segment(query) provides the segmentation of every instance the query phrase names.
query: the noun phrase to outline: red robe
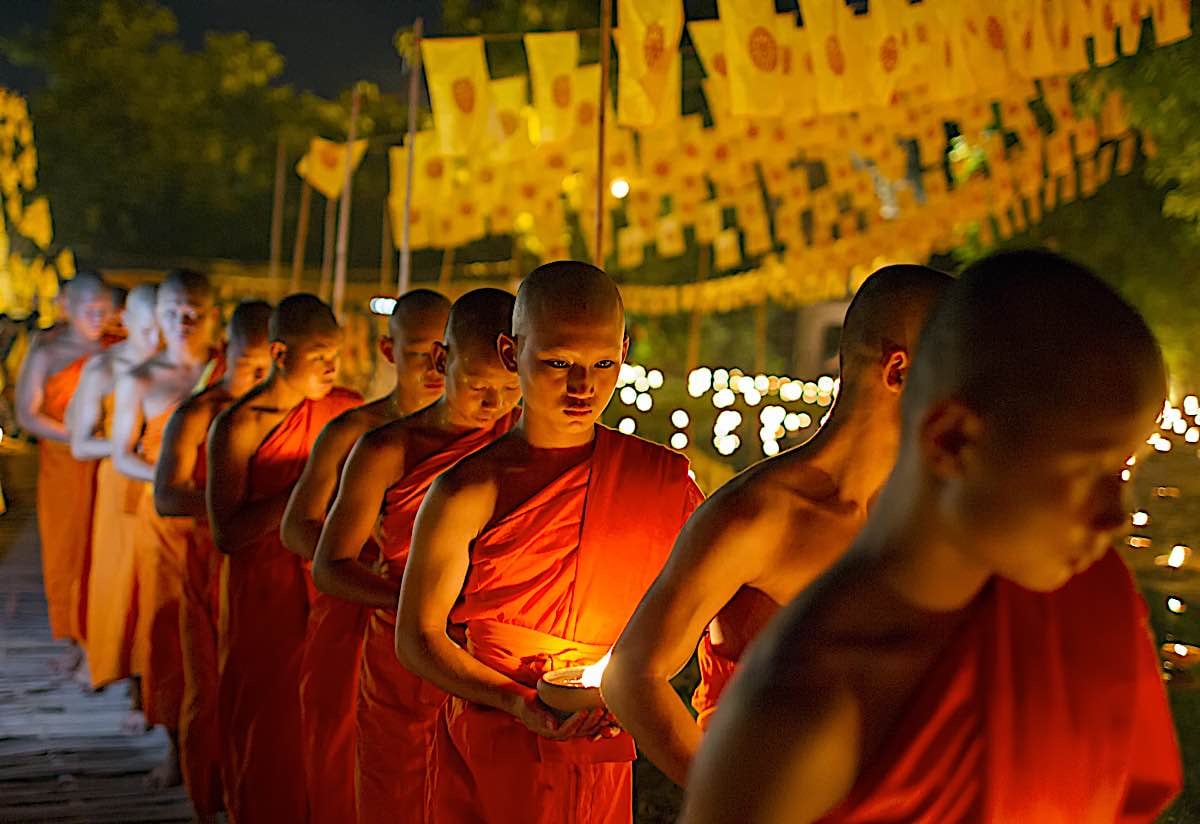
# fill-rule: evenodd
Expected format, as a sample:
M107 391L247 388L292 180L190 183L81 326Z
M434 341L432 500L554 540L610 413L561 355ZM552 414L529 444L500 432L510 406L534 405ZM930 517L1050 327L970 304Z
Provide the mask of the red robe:
M302 560L282 546L276 523L269 533L229 557L222 600L219 703L225 806L231 822L305 822L309 814L303 768L299 682L309 608L311 580ZM322 428L337 415L361 403L359 394L337 387L323 400L302 402L268 434L251 459L247 484L251 499L261 500L287 493L298 480L313 445Z
M404 820L419 824L425 800L428 760L436 727L437 713L447 694L404 669L395 655L395 611L376 610L371 613L365 637L356 716L358 757L355 784L359 824L390 824L396 820L396 810L410 811ZM489 443L510 429L516 418L514 413L487 430L472 430L417 465L407 468L403 477L387 491L376 534L388 575L399 582L408 557L414 521L422 500L435 478L462 458Z
M68 444L40 438L37 490L37 516L41 547L44 589L47 599L51 631L54 638L82 642L86 639L87 580L97 461L75 461ZM88 354L46 379L40 413L62 423L69 402L76 389Z
M179 721L179 756L183 779L196 812L201 815L212 815L224 809L223 792L220 774L220 742L218 722L218 619L220 604L220 584L224 558L214 544L207 519L197 519L188 533L179 610L179 628L184 684ZM202 445L198 451L193 477L196 488L203 489L207 480L206 450Z
M697 712L697 723L706 730L721 696L734 676L741 657L751 642L779 609L780 605L759 590L744 585L718 614L702 637L697 649L697 657L700 674L700 681L692 697L692 706Z
M919 683L880 749L864 767L848 799L822 821L832 824L910 822L933 824L1024 822L1043 824L1152 823L1182 786L1179 749L1148 628L1145 606L1120 558L1112 551L1055 593L1037 594L996 578L973 603L961 629Z
M688 475L686 458L657 445L598 426L593 454L489 526L473 543L466 585L450 620L466 626L467 648L478 660L532 688L543 672L564 666L593 663L610 648L667 558L678 531L703 497ZM627 734L597 742L584 739L556 742L536 736L510 715L451 697L441 709L431 763L428 814L430 821L539 824L631 822L633 741Z

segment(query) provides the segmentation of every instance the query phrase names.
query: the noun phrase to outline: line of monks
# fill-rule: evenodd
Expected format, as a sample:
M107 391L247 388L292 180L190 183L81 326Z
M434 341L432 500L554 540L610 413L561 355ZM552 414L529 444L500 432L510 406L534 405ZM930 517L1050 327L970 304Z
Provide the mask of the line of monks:
M741 473L704 503L682 454L599 425L629 346L619 288L599 268L565 260L529 273L516 293L477 288L453 303L426 289L400 296L380 351L396 368L395 390L371 404L336 384L341 333L330 309L312 294L237 305L215 349L213 288L202 274L179 270L128 293L119 343L106 337L113 292L97 275L82 272L64 287L65 323L32 344L17 388L20 423L39 439L38 514L52 633L78 646L92 688L135 676L141 688L130 726L163 725L173 749L151 784L185 783L199 819L238 822L631 822L632 764L638 748L686 791L685 822L1151 822L1181 787L1180 756L1141 600L1111 541L1126 520L1121 474L1161 412L1166 376L1157 345L1141 318L1089 271L1044 251L989 256L955 279L921 266L887 266L867 279L848 309L842 334L839 397L826 423L810 441ZM607 707L562 716L537 698L538 677L552 669L597 662L612 650L600 689ZM668 682L696 652L701 669L691 715Z

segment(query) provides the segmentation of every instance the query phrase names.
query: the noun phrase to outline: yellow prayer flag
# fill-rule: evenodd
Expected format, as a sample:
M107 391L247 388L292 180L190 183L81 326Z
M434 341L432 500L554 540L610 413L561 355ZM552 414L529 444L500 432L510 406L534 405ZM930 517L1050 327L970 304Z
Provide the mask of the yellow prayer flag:
M1117 146L1116 174L1123 176L1131 172L1134 164L1137 140L1133 136L1125 139L1120 140Z
M575 126L575 82L579 48L578 32L567 32L535 33L525 34L524 39L535 108L539 119L540 133L539 142L563 141L570 136Z
M489 82L490 128L490 153L497 162L511 162L527 157L532 151L528 120L530 109L527 98L525 75L519 75Z
M617 246L618 266L622 269L630 269L640 267L644 261L646 239L643 231L639 226L632 225L624 227L617 232Z
M721 20L700 20L687 22L687 30L705 73L703 86L706 99L715 123L720 124L730 116L730 106L728 68L728 61L726 57L724 27Z
M730 227L719 232L714 243L714 270L727 270L736 268L742 264L742 258L739 233L736 228Z
M367 149L367 140L356 140L351 151L347 153L346 144L338 143L320 138L313 138L310 142L309 151L301 158L296 167L297 173L311 186L328 199L335 199L339 197L345 181L346 165L348 153L352 173L358 168Z
M731 111L735 115L778 116L783 113L783 100L780 90L782 71L782 55L773 0L718 0L719 15L724 28L726 61L728 67Z
M683 254L686 248L681 222L676 215L668 215L659 219L656 229L656 248L658 256L665 258L677 257Z
M797 27L795 13L777 14L777 30L781 49L781 89L783 118L792 121L813 117L817 112L815 68L807 30Z
M24 209L17 230L20 234L31 240L41 249L47 249L52 239L52 224L49 203L46 197L38 197Z
M583 158L588 166L594 166L598 137L600 66L598 63L577 67L574 83L575 97L573 105L574 124L570 144L575 151L591 152Z
M1017 74L1032 79L1050 76L1057 72L1058 62L1052 45L1050 28L1052 0L1006 0L1006 10L1009 34L1012 42L1008 45L1015 59L1014 64Z
M842 2L825 2L821 0L803 0L801 12L814 60L818 108L823 113L835 113L853 111L862 107L865 95L865 56L863 52L863 24L855 25L853 11Z
M436 129L440 139L442 152L451 155L464 155L480 149L487 143L490 108L489 101L490 82L483 41L480 37L463 38L430 38L421 40L421 51L427 78Z
M694 227L697 243L713 243L723 227L722 222L722 208L720 203L714 200L703 203L699 207Z
M411 248L423 248L430 245L430 225L433 221L433 215L420 204L414 201L411 205L409 216L409 242ZM388 197L387 201L391 223L393 244L397 250L401 249L403 241L404 209L404 195L393 192Z
M415 152L413 167L413 199L437 202L449 196L452 185L451 160L441 154L439 137L431 130L415 133L412 141ZM407 146L389 148L390 186L393 194L403 198L407 184Z
M874 0L869 4L869 13L852 21L863 37L863 53L868 97L866 102L879 106L891 106L896 103L897 91L910 73L908 44L909 38L907 29L911 22L907 0Z
M618 30L614 33L620 59L617 109L619 121L622 125L649 127L666 124L678 118L680 110L681 76L679 46L684 20L683 7L679 0L618 0Z
M73 253L70 249L65 248L60 251L55 260L55 267L60 276L65 280L72 279L76 273L76 265Z
M1191 0L1154 0L1151 4L1155 35L1157 45L1161 46L1176 42L1186 38L1191 35Z

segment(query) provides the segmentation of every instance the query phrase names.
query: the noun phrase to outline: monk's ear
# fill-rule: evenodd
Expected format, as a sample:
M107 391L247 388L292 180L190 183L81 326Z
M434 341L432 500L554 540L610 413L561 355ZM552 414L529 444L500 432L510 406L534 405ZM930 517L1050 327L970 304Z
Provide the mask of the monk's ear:
M448 360L448 348L446 343L442 341L434 341L431 347L431 354L434 367L437 372L443 376L447 374Z
M896 348L888 354L882 366L882 383L890 391L896 394L900 394L907 378L907 373L911 364L911 359L907 350Z
M983 430L983 421L976 411L960 400L949 398L932 405L925 413L920 423L919 436L920 447L927 467L935 476L944 479L956 478L963 475L971 454L976 447Z
M627 360L628 353L630 346L630 337L626 334L623 338L621 358L621 362L623 363Z
M271 341L269 344L269 352L273 367L282 370L285 366L285 362L287 350L287 344L282 341Z
M394 342L393 338L387 335L380 337L378 344L379 351L388 363L395 363Z
M506 370L512 373L517 373L517 346L515 337L504 333L500 333L497 340L497 351L501 361Z

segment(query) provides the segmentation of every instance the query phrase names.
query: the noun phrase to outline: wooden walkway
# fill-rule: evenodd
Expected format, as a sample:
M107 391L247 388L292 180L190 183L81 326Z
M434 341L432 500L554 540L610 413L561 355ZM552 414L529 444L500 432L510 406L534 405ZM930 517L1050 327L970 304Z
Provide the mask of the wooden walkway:
M9 511L0 517L0 822L190 822L192 809L183 790L149 791L143 785L143 776L164 757L167 740L161 730L130 738L119 731L129 705L125 684L114 685L99 693L84 693L77 685L50 673L50 662L64 651L64 645L51 639L43 593L34 504L35 455L29 450L21 453L0 450L0 478Z

